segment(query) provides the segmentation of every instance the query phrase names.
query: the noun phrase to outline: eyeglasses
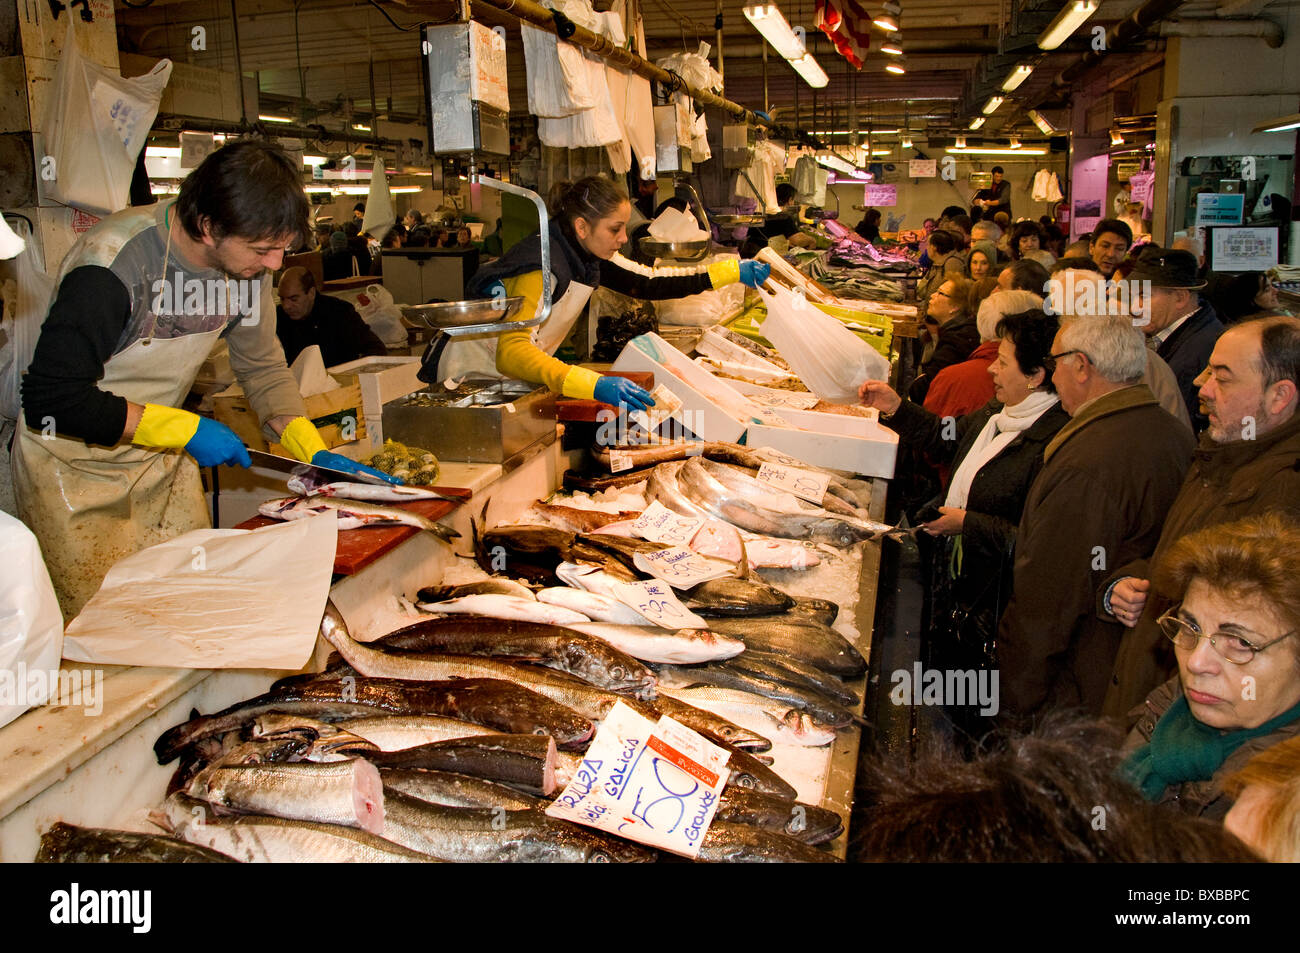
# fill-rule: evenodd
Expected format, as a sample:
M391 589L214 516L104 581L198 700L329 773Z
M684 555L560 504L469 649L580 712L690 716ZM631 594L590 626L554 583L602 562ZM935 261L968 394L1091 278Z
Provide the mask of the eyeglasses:
M950 300L953 300L953 296L946 293L941 290L936 289L936 290L932 292L932 296L935 295L941 296Z
M1215 650L1226 660L1242 666L1252 661L1256 654L1279 642L1296 634L1295 630L1269 642L1258 645L1245 635L1230 634L1221 630L1208 636L1203 635L1196 625L1177 616L1180 605L1175 605L1156 621L1165 636L1179 648L1194 652L1201 637L1207 637ZM1256 633L1247 633L1252 637Z
M1048 355L1048 359L1055 361L1059 360L1061 358L1074 354L1081 354L1086 358L1090 359L1084 351L1077 349L1074 349Z

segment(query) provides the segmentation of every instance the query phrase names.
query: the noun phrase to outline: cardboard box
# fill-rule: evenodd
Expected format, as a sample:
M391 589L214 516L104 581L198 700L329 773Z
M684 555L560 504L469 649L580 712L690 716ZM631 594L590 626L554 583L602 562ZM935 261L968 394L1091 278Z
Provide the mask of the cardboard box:
M361 392L355 377L346 380L343 386L325 393L305 398L306 415L316 426L327 448L334 448L355 440L366 441L366 435ZM240 385L236 383L213 397L214 418L227 426L250 448L288 456L278 442L268 442L263 435L257 415L252 409Z
M649 333L638 337L629 342L612 366L615 371L649 371L654 373L656 383L665 387L682 401L682 408L672 416L694 434L705 440L737 442L750 423L763 416L741 393L696 364L657 334Z
M419 357L385 357L369 356L328 369L332 375L355 377L360 391L367 443L373 451L383 445L383 407L385 403L422 389L427 385L417 377L421 364Z

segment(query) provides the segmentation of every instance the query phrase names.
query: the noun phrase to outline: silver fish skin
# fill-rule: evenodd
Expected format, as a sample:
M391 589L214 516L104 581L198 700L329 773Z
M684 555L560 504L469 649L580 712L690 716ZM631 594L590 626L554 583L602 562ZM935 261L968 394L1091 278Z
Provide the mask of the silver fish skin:
M532 590L514 580L501 577L493 577L475 582L456 585L440 585L425 587L418 590L416 601L431 603L445 601L471 595L485 595L490 594L511 595L526 599L536 599Z
M87 828L56 822L42 835L39 849L35 858L35 863L234 863L233 858L204 847L164 835L105 829Z
M852 722L852 713L823 696L808 689L802 689L784 684L744 671L726 667L726 663L711 663L707 665L688 668L660 666L660 677L667 685L685 687L695 684L707 684L746 691L788 704L808 712L818 719L834 727L845 727Z
M761 625L755 625L748 619L713 619L709 624L718 631L744 641L749 649L771 653L800 660L830 674L847 678L861 676L866 670L866 661L856 647L835 630L805 615L766 618Z
M608 595L565 586L548 588L537 591L537 601L571 610L584 616L592 622L610 623L635 626L648 626L653 624L633 608ZM572 622L569 627L582 623Z
M456 531L410 510L361 501L341 499L325 496L281 498L264 502L259 507L259 514L275 519L286 520L303 518L333 511L339 521L339 528L344 530L373 526L404 525L431 532L447 542L461 535Z
M174 833L188 842L212 849L241 862L282 863L438 863L437 858L410 849L358 828L260 815L220 816L206 802L180 794L172 794L165 803L165 818Z
M375 502L404 502L439 499L460 502L460 498L444 495L423 487L400 485L384 485L350 482L319 483L305 475L296 475L287 480L287 489L300 496L318 495L353 500Z
M861 699L844 685L843 681L795 658L757 651L750 649L740 658L728 663L733 667L749 671L760 676L797 687L806 688L824 695L839 704L850 707L858 704Z
M451 807L500 808L509 811L545 808L548 800L523 793L499 783L459 773L417 768L381 768L380 773L386 789L399 792L426 802ZM557 764L557 779L560 764L561 760ZM559 753L562 760L566 753Z
M588 617L579 612L559 606L511 595L475 594L444 601L428 603L422 602L416 604L421 611L443 615L463 614L558 625L568 625L575 622L589 621Z
M814 845L829 842L844 831L843 819L835 812L815 805L786 800L753 791L735 787L728 787L723 790L714 822L745 824L788 835L806 844Z
M592 622L573 624L572 628L605 641L629 655L644 661L678 664L691 664L733 658L746 650L743 641L719 635L706 629L683 629L674 631L658 627Z
M200 775L190 787L189 794L219 807L246 813L265 814L284 818L357 827L375 834L383 833L384 805L381 780L377 768L362 759L330 763L303 762L237 765L216 768Z
M836 857L784 834L749 825L715 821L705 835L697 861L710 863L839 863Z
M340 723L338 727L385 752L403 750L440 741L488 735L483 726L457 719L428 715L415 716L385 716L352 720Z
M680 474L685 460L661 464L653 470L647 483L645 498L648 504L656 501L667 508L681 515L709 519L713 518L714 514L687 496L680 484Z
M778 740L806 747L823 747L834 742L837 733L833 728L820 724L810 714L795 709L791 709L782 716L775 715L769 711L764 711L774 722L774 733Z

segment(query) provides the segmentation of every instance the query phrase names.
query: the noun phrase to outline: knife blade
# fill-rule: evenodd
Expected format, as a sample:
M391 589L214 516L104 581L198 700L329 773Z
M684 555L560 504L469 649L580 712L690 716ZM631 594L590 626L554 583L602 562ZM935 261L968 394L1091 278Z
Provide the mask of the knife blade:
M320 483L343 482L358 482L379 485L391 485L385 480L363 473L356 473L310 464L247 447L253 465L296 476L307 476Z

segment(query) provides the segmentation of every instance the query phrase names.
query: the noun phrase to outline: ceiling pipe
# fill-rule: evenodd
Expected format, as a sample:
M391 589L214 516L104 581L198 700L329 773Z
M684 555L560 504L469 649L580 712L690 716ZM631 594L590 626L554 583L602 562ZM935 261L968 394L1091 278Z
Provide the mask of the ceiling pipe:
M1115 24L1106 35L1103 50L1091 49L1082 55L1058 74L1051 85L1036 101L1041 102L1074 85L1089 69L1097 64L1109 51L1122 49L1141 39L1156 23L1167 17L1184 4L1187 0L1150 0L1126 18Z
M1271 49L1280 48L1284 41L1283 29L1279 24L1263 19L1233 20L1201 19L1167 20L1159 24L1158 33L1163 37L1216 38L1262 38Z
M997 40L975 40L954 42L949 40L906 40L906 53L910 58L913 54L930 55L974 56L997 52ZM727 45L728 60L761 58L765 43L733 43ZM665 56L681 51L681 42L661 41L647 44L647 56ZM838 55L828 43L809 46L809 51L815 55Z

